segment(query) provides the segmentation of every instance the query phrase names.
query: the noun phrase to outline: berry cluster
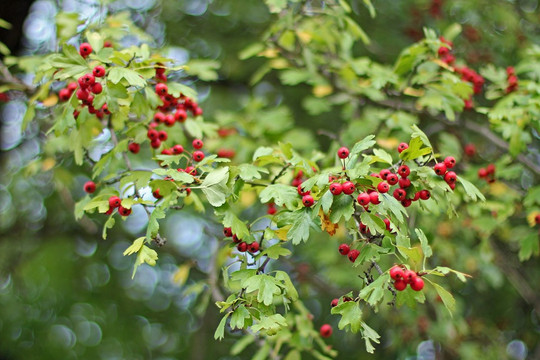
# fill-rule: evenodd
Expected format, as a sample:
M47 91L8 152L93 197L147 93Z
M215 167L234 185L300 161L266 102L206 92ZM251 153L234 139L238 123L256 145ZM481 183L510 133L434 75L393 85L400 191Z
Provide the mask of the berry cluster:
M514 67L510 66L506 68L507 78L507 84L506 93L510 93L518 89L518 79L515 73L515 71Z
M253 241L253 242L249 244L239 239L236 235L232 233L232 229L229 227L225 227L223 231L224 235L227 239L232 237L232 242L237 245L236 246L238 251L242 253L247 252L253 254L257 253L260 249L260 245L257 241Z
M344 256L347 256L350 261L354 263L360 254L360 251L356 249L350 249L350 246L346 244L341 244L338 249L339 253Z
M453 47L453 43L447 40L443 37L438 38L445 44L449 46L450 47L444 46L439 47L438 51L438 55L442 61L449 65L453 65L455 61L455 57L451 52L451 48Z
M133 210L121 206L121 199L117 196L112 196L108 199L109 205L109 210L104 214L109 215L113 213L114 209L118 208L118 213L122 216L129 216ZM91 194L96 191L96 184L92 181L88 181L84 184L83 188L85 192Z
M292 182L292 185L297 187L297 191L298 193L302 198L302 204L306 207L310 207L314 205L314 199L311 195L311 192L308 190L304 191L302 187L303 172L299 171L297 175L295 177Z
M404 291L408 283L413 291L421 291L424 287L424 281L419 274L402 266L394 265L389 271L390 276L394 281L394 288L399 291Z
M480 168L478 171L478 177L485 180L489 183L493 183L495 180L495 165L493 164L489 164L488 166L484 168Z
M434 172L438 175L444 178L445 182L449 185L452 190L454 190L456 185L457 177L456 173L452 171L447 171L447 169L451 169L455 166L456 162L455 158L451 156L445 158L444 162L438 163L433 167Z

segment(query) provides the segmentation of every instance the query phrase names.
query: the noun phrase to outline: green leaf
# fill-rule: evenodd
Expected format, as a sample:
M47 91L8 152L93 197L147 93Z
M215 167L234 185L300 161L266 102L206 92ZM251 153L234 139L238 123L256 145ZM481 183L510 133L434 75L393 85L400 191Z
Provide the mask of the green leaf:
M291 255L291 251L289 249L283 248L281 244L279 243L274 245L273 245L265 249L262 254L266 255L267 256L272 259L277 259L282 256L287 256Z
M319 200L324 213L328 214L329 210L333 203L334 197L334 196L329 190L325 192L325 193L321 198L320 200Z
M246 292L249 293L257 291L257 301L261 302L268 306L273 304L273 299L274 295L279 295L281 292L281 288L276 284L276 279L272 277L265 274L260 274L247 278L242 284L243 287L246 288Z
M222 340L224 337L224 333L227 319L231 313L232 312L228 312L222 319L219 324L214 334L214 339L217 340Z
M362 320L362 312L358 303L354 301L350 301L346 302L343 302L332 308L331 311L332 314L338 314L342 316L337 327L341 330L345 329L346 327L350 327L350 332L356 333L361 330Z
M123 79L125 79L129 85L134 86L141 87L145 87L147 83L145 79L141 75L135 71L127 68L119 67L114 67L108 71L107 78L110 81L115 84L117 84Z
M383 298L385 289L386 289L389 278L389 273L385 273L377 278L377 279L367 286L362 289L359 294L359 297L364 300L372 306L376 306L379 301Z
M276 271L276 273L275 277L277 281L279 281L283 282L287 296L293 301L299 300L298 299L298 293L288 274L286 272L282 271Z
M364 322L362 324L362 337L363 337L365 341L366 351L369 353L373 353L375 349L371 343L371 341L372 341L378 344L380 343L380 336L376 331L371 328Z
M231 329L244 329L245 319L250 319L251 315L244 305L239 305L234 311L231 317L230 325Z
M262 177L261 173L267 174L269 173L267 169L265 168L249 164L243 164L238 167L239 171L239 175L242 180L246 181L250 181L254 179L261 179Z
M140 237L135 240L134 240L133 244L128 247L123 253L124 256L128 256L133 254L134 253L138 253L144 244L145 238L146 237Z
M269 316L263 316L259 322L251 327L252 330L256 332L263 330L267 330L270 334L274 334L282 327L286 327L287 323L286 319L280 314L274 314Z
M298 193L296 188L288 185L280 184L271 184L261 191L259 195L262 203L267 203L272 201L278 206L285 206L290 209L294 208L294 204L298 201Z
M223 167L215 170L209 173L203 181L200 187L203 192L206 196L210 204L215 207L218 207L224 204L226 200L226 196L228 189L226 185L228 181L229 175L229 167Z
M425 263L427 258L431 257L433 254L432 248L430 246L427 238L424 233L421 229L416 228L415 231L420 241L422 250L424 255L424 264L423 268L425 268Z
M311 227L320 231L320 228L317 226L312 218L311 213L308 208L303 208L293 212L291 221L292 225L287 234L287 239L292 241L293 244L296 245L304 241L304 242L308 240L310 227Z
M166 215L164 211L161 207L156 207L152 212L149 218L147 227L146 238L149 240L153 239L157 236L159 229L159 224L158 219L163 219Z
M186 65L185 72L190 75L194 75L204 81L213 81L218 79L218 74L216 70L220 68L220 64L217 60L197 59L191 59Z
M371 233L373 234L376 232L382 234L386 231L386 226L383 220L376 216L366 212L362 212L360 216L361 220L362 223L367 226Z
M265 0L265 2L269 9L271 13L278 13L285 9L287 5L287 0Z
M430 282L435 288L438 294L442 300L444 305L449 312L451 316L453 316L453 312L455 309L455 300L451 293L449 292L439 285L431 281Z
M377 143L375 142L377 141L373 140L375 137L375 135L368 135L363 139L359 141L355 144L350 152L350 157L359 154L363 151L370 148Z
M463 282L467 281L466 277L472 277L469 275L458 271L447 267L438 266L432 270L427 273L437 275L441 274L441 276L447 275L449 273L454 273L458 278L460 280Z
M114 226L115 222L113 215L110 215L108 219L104 225L103 228L102 234L102 238L105 240L107 237L107 229L110 229Z
M371 163L378 162L383 162L392 165L393 163L392 156L385 151L384 150L375 148L376 149L373 149L374 156L372 158Z
M422 147L424 144L420 137L413 137L409 143L409 148L401 152L400 158L405 161L413 160L426 155L430 154L433 150L429 147Z
M342 195L334 198L331 205L330 210L330 221L333 223L338 223L342 217L346 221L348 221L354 213L354 201L352 197L346 195Z
M519 259L521 261L525 261L529 259L533 254L536 256L540 255L540 243L538 238L538 234L534 232L530 232L527 236L523 237L520 242Z
M477 201L479 198L482 202L486 200L483 194L470 182L463 177L462 176L458 176L458 181L462 184L466 194L469 196L472 201Z
M233 233L240 239L247 238L250 234L249 230L246 224L237 217L232 211L228 210L225 214L223 221L223 225L226 227L230 227Z

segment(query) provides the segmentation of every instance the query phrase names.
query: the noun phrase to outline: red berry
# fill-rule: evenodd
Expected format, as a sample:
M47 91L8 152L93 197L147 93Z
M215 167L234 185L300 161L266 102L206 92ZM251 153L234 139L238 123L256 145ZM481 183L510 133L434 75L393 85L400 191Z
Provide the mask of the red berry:
M398 280L403 279L404 274L403 269L399 266L396 265L392 267L389 272L390 276L393 280Z
M84 89L85 89L95 84L95 78L91 73L90 75L89 73L82 76L78 79L78 83L81 88Z
M192 146L196 149L201 149L203 146L203 141L199 139L194 139L192 143Z
M109 201L109 206L112 208L116 208L120 206L121 204L121 199L117 196L111 196L108 201Z
M391 174L391 171L387 169L384 169L379 172L380 176L383 180L386 180L388 175Z
M386 193L388 192L390 187L387 182L382 181L384 182L379 183L377 187L378 191L381 193Z
M487 170L484 168L480 168L478 171L478 176L481 178L483 178L487 176L488 174Z
M160 84L157 84L155 90L158 95L166 95L168 93L168 89L167 85L166 85L162 83L158 83Z
M419 200L420 196L420 191L416 192L416 193L413 199L411 200L415 201Z
M417 276L417 275L414 271L410 270L405 270L404 273L403 277L405 281L409 284L411 284Z
M375 177L381 179L382 178L381 175L376 173L372 173L371 175L370 173L370 176Z
M302 198L302 202L305 207L310 207L314 204L314 200L312 196L310 195L304 195Z
M384 224L385 222L386 230L390 231L391 230L390 227L390 220L386 218L384 219L383 220Z
M81 43L79 50L80 55L84 58L86 58L93 50L90 44L88 43Z
M360 205L364 206L368 205L371 201L370 195L368 193L364 192L358 195L357 200Z
M133 153L133 154L137 154L140 150L140 144L139 144L135 142L130 142L128 146L129 151Z
M182 145L177 144L172 147L173 154L177 154L176 155L183 153L184 149Z
M339 158L342 159L344 159L348 157L350 152L349 153L349 149L346 147L341 147L338 151L337 153Z
M444 175L446 173L447 169L446 165L443 163L437 163L433 168L436 174L440 176Z
M408 178L402 178L400 179L399 180L399 185L401 188L405 188L410 187L411 183L410 179Z
M321 337L327 338L331 336L333 331L331 325L327 324L323 324L320 329L320 333Z
M398 152L400 153L407 149L410 146L406 143L400 143L398 147Z
M205 156L203 152L201 151L194 151L192 156L193 160L198 162L203 160Z
M154 140L159 139L159 132L156 130L152 128L147 131L147 136L150 140Z
M403 178L409 176L410 172L410 168L406 165L401 165L398 169L398 174Z
M158 132L158 139L161 141L166 141L168 137L168 135L166 131L162 130Z
M445 174L444 179L448 184L452 184L455 183L457 179L457 175L452 171L449 172Z
M172 149L163 149L161 152L161 154L166 155L172 155Z
M241 243L238 243L237 247L238 251L242 252L246 252L248 248L248 244L244 242L239 242Z
M113 213L114 209L115 208L110 207L109 208L105 213L107 215L111 215Z
M415 291L421 291L424 287L424 282L422 278L421 277L417 277L410 283L410 287Z
M188 173L193 176L197 175L197 171L193 166L189 166L185 168L185 172Z
M347 255L349 260L354 263L358 257L360 253L360 251L359 251L355 249L349 251L348 255Z
M232 235L232 229L229 227L224 227L223 232L225 237L232 237L233 233Z
M92 93L96 94L100 94L102 92L103 88L101 84L102 83L94 83L91 88Z
M447 169L453 168L455 166L456 162L455 158L451 156L449 156L444 159L444 164L445 164Z
M332 300L331 303L331 307L334 307L338 305L339 301L340 300L336 298Z
M534 219L536 224L540 224L540 214L537 214Z
M204 113L203 112L202 108L198 107L196 107L192 112L195 117L200 116Z
M356 188L354 184L352 182L348 181L342 184L343 193L347 194L348 195L352 194L355 190Z
M159 190L159 188L155 190L152 193L152 195L155 197L153 198L160 199L164 196L160 195Z
M67 87L67 89L71 92L75 91L78 87L78 83L76 82L70 82Z
M402 206L404 207L408 207L412 204L412 200L410 199L405 199L401 201Z
M515 75L515 70L513 66L508 66L506 69L507 76Z
M254 242L248 245L248 251L253 254L254 253L258 252L260 247L259 243L256 241L254 241Z
M175 120L174 116L169 114L170 115L166 115L165 118L164 123L165 121L166 126L171 127L175 124L176 120Z
M348 255L350 249L349 245L345 244L341 244L338 249L339 253L342 255Z
M232 159L235 155L235 151L232 149L227 149L219 148L217 152L218 157Z
M490 174L494 174L495 172L495 165L493 164L489 164L486 168L487 173Z
M184 122L187 118L187 114L185 110L181 109L177 109L174 115L175 120L179 122Z
M86 90L80 89L78 89L76 93L76 97L80 100L84 100L83 101L88 99L89 94Z
M396 200L400 201L405 200L407 194L406 191L401 188L398 188L394 190L393 195Z
M103 66L99 65L95 67L94 67L93 71L93 75L96 77L104 77L106 72L105 68Z
M106 48L112 48L113 46L112 42L107 40L108 41L105 41L103 46Z
M130 209L125 208L121 206L120 205L118 211L121 216L129 216L131 214L132 210Z
M158 139L152 139L150 143L150 146L155 149L158 149L160 147L161 143L162 142Z
M394 288L399 291L402 291L406 289L407 283L403 280L396 280L394 283Z
M342 184L338 183L332 183L329 188L330 192L335 196L342 194L343 188Z
M96 185L93 181L89 181L85 183L83 187L84 191L88 193L94 193L96 189Z
M157 112L154 116L154 121L157 123L164 123L166 115L165 114L161 112Z
M476 148L474 144L467 144L464 148L464 150L467 156L471 157L475 155L476 153Z
M65 88L60 90L58 96L59 94L59 99L64 102L69 100L72 94L72 93L69 89Z
M398 183L398 178L396 174L391 173L386 176L386 181L387 181L389 185L394 185Z
M233 234L232 239L233 243L234 243L238 244L242 242L237 236L236 234Z
M272 215L276 214L277 212L277 208L276 210L275 204L271 203L272 204L268 204L267 214Z
M428 200L430 197L430 192L428 190L424 189L424 190L419 191L419 198L423 200Z
M310 193L310 191L308 190L304 191L302 187L302 184L299 184L297 187L297 191L300 196L309 195Z
M380 202L379 195L380 194L374 191L369 194L370 198L370 202L375 205L379 204Z

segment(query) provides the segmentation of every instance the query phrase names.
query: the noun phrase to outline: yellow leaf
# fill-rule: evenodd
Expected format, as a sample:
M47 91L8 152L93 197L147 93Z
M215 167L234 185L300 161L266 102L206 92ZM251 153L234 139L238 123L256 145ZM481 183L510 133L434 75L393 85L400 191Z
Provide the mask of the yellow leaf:
M51 169L55 166L56 163L54 158L46 158L42 163L42 169L43 171L47 171Z
M415 89L411 87L408 87L404 89L404 94L407 95L416 97L420 97L424 95L425 93L426 92L422 89Z
M329 216L324 213L321 207L319 210L319 216L321 219L321 229L327 232L331 236L335 235L336 231L339 227L339 225L331 222Z
M46 107L51 107L57 104L58 102L58 98L56 94L52 94L44 100L43 101L43 105Z
M180 266L179 266L172 276L172 281L179 286L183 286L186 282L189 276L190 271L191 267L191 264L184 264Z
M453 69L454 68L450 66L446 63L439 59L435 58L431 60L439 66L452 71Z
M527 220L529 224L531 227L535 227L536 225L535 218L540 212L536 211L534 211L527 215Z
M274 232L277 238L283 241L286 241L287 239L287 234L291 226L289 225L286 226L280 229L275 230Z
M274 58L278 56L279 52L277 49L268 48L258 54L258 56L260 56L270 58Z
M289 66L289 62L288 64L287 60L281 58L277 58L270 61L270 66L275 69L281 69L288 68Z
M300 40L301 41L306 44L310 42L312 38L312 37L311 33L304 31L297 31L297 36Z
M247 192L242 192L240 196L240 200L241 204L245 207L248 207L254 204L257 198L255 192L251 191L245 191Z
M396 149L398 146L400 142L399 139L392 137L390 138L384 138L378 139L376 140L378 145L384 148L389 149Z
M126 249L123 253L124 256L133 254L134 253L139 252L143 246L145 238L146 237L139 237L138 239L134 240L133 244Z
M495 196L501 196L506 194L510 191L511 191L507 185L502 182L498 181L492 183L489 188L490 193Z
M328 95L332 93L334 91L333 90L332 86L328 85L317 85L313 88L313 92L314 96L319 97L323 97Z

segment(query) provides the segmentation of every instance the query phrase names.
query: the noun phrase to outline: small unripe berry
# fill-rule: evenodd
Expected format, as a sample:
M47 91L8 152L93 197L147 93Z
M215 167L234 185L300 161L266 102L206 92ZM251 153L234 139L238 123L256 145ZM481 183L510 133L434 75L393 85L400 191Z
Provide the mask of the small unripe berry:
M339 195L342 193L343 189L342 184L338 183L332 183L329 187L330 192L335 196Z
M310 195L304 195L302 198L302 202L305 207L310 207L314 204L314 200L312 196Z
M348 181L342 184L343 192L344 193L348 195L352 194L354 192L356 188L355 186L352 182Z
M445 174L444 179L449 185L455 183L457 179L457 175L452 171L449 172Z
M398 174L403 178L408 177L410 173L410 169L409 166L405 165L401 165L398 169Z
M131 214L132 210L130 209L125 208L121 206L120 205L118 211L121 216L129 216Z
M410 287L415 291L421 291L424 287L424 282L422 278L417 276L410 284Z
M96 189L96 185L93 181L89 181L85 183L83 187L84 191L88 193L94 193Z
M398 147L398 152L400 153L407 149L409 147L407 143L400 143Z
M400 201L405 200L407 194L406 191L401 188L398 188L394 190L393 195L396 200Z
M455 158L451 156L449 156L444 159L444 164L445 164L447 169L453 168L455 166L456 162Z
M233 233L232 235L232 229L229 227L224 227L223 232L224 236L227 237L232 237Z
M447 169L445 164L443 163L437 163L433 168L436 174L440 176L444 175L446 173Z
M192 156L194 161L196 161L198 162L203 160L205 156L203 152L201 151L195 151Z
M92 72L95 77L101 77L105 76L106 71L104 67L100 65L94 67L93 72Z
M348 157L350 152L349 153L349 149L346 147L341 147L338 151L337 153L339 158L342 159L344 159Z
M357 198L358 203L363 206L364 206L368 205L371 201L370 195L368 193L364 192L365 193L360 193Z
M248 245L248 251L253 254L254 253L258 252L260 247L259 243L256 241L254 241L254 242Z
M238 251L242 252L246 252L248 248L248 244L244 242L240 242L237 246Z
M398 183L398 178L396 174L391 173L386 176L386 181L387 181L389 185L394 185Z
M334 307L338 305L339 301L340 300L336 298L332 300L331 303L331 307Z
M203 141L199 139L194 139L192 143L192 146L196 149L201 149L203 146Z
M378 191L381 193L386 193L388 192L390 187L387 182L382 181L384 182L379 183L377 187Z
M396 265L392 267L389 272L390 276L393 280L398 280L403 279L404 274L403 269L399 266Z
M339 253L342 255L348 255L350 249L349 245L345 244L341 244L338 249Z
M403 280L396 280L394 283L394 288L399 291L402 291L406 289L407 283Z
M349 251L348 255L347 255L349 260L354 263L358 257L360 253L360 251L355 249Z
M121 204L121 199L117 196L111 196L108 201L109 201L109 206L112 208L116 208L120 206Z
M423 200L428 200L430 197L431 196L429 191L424 189L424 190L419 191L419 198Z
M369 194L370 198L370 202L375 205L379 204L380 202L379 195L380 194L374 191Z
M320 329L320 333L321 337L327 338L331 336L333 331L331 325L327 324L323 324Z
M80 45L79 52L82 57L85 58L90 54L91 54L93 50L90 44L88 43L81 43Z

